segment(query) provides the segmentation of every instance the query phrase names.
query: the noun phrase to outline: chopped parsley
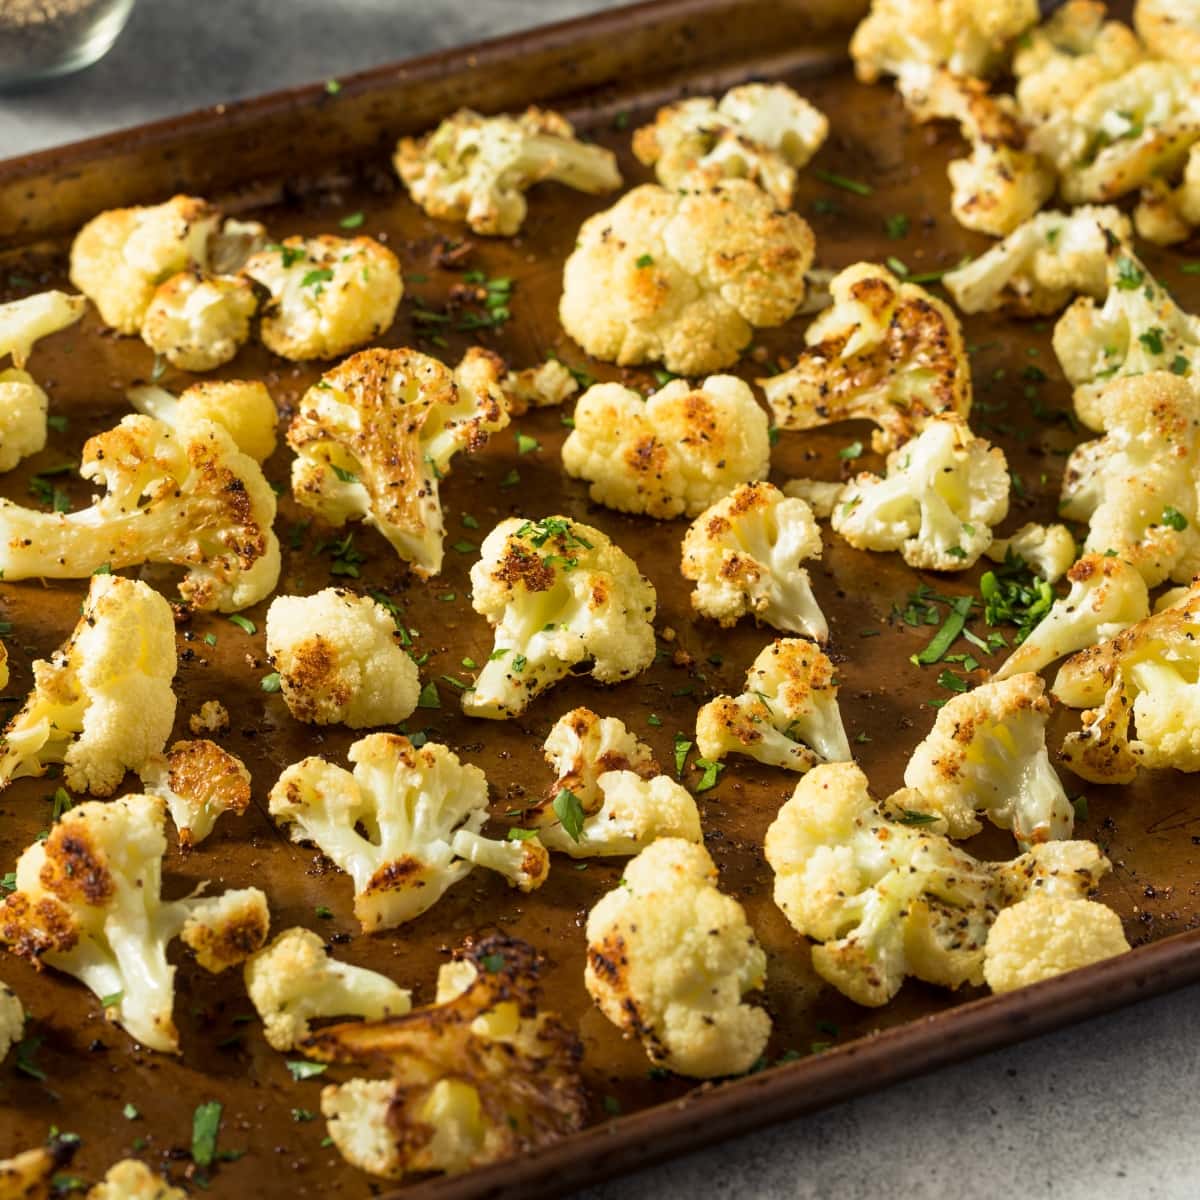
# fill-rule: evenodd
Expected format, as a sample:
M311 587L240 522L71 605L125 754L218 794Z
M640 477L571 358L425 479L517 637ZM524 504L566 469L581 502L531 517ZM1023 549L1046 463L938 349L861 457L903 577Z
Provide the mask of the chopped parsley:
M420 690L417 708L441 709L440 695L435 682L430 679Z
M515 435L518 454L522 455L536 451L541 449L541 444L536 438L517 431Z
M209 1101L197 1106L193 1114L192 1159L198 1167L209 1167L216 1157L216 1146L223 1110L222 1104L217 1101Z
M285 1065L295 1081L301 1081L316 1077L324 1073L327 1069L327 1064L314 1062L306 1060L288 1060Z
M562 788L553 801L553 809L563 829L572 840L578 843L581 837L585 816L582 805L577 796L569 788Z
M900 240L907 236L910 230L911 222L907 215L900 213L887 216L884 221L884 229L887 236L893 240Z
M229 622L239 628L248 635L254 635L257 630L255 623L251 620L239 614L233 614L228 617Z
M265 693L277 693L281 691L281 679L278 672L273 672L263 677L260 681L260 688Z
M1161 524L1179 532L1186 530L1189 525L1188 518L1177 509L1171 506L1166 506L1163 511L1161 518Z
M1135 290L1142 286L1145 278L1144 273L1133 259L1123 256L1116 261L1116 276L1115 285L1120 290Z
M340 219L339 226L344 229L354 229L359 228L364 224L365 216L363 212L359 211L350 214Z
M864 449L862 442L856 440L838 451L838 457L845 461L852 461L862 456Z
M821 169L814 169L812 173L819 180L830 185L860 196L871 196L874 192L874 188L869 184L831 172Z
M648 268L654 266L654 258L649 254L643 254L637 259L635 264L637 268L642 269Z

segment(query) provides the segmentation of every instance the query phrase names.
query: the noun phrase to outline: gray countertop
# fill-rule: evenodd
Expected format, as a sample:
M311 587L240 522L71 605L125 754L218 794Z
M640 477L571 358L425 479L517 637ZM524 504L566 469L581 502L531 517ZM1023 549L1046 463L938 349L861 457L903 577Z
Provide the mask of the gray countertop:
M1195 1200L1200 1194L1200 1086L1200 1040L1197 1036L1200 989L1195 987L923 1078L591 1190L586 1200L648 1200L660 1196L906 1200L910 1199ZM142 0L126 33L107 59L83 74L41 89L0 98L0 158L201 106L346 73L409 55L608 6L603 0L405 0Z

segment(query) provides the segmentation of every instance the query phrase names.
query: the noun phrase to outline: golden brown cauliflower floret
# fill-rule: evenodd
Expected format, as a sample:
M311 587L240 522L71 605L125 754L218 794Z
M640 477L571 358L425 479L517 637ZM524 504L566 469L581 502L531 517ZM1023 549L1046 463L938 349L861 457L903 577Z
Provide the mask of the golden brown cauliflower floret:
M1133 16L1135 29L1151 53L1159 57L1191 65L1200 64L1200 5L1194 0L1137 0Z
M259 305L251 282L244 277L211 275L195 268L174 275L156 289L142 319L141 334L147 345L174 366L187 371L208 371L230 361L249 337L251 319Z
M757 382L764 390L779 429L805 430L854 419L869 419L879 426L871 444L881 453L911 439L936 412L955 412L966 418L971 408L971 376L960 325L951 308L918 286L901 281L879 264L859 263L843 270L829 285L834 302L805 332L806 345L789 371Z
M499 382L511 416L522 416L531 408L553 407L561 404L578 390L580 385L568 367L556 359L551 358L537 366L516 371L508 371Z
M88 1190L85 1200L187 1200L188 1193L170 1184L165 1178L137 1159L130 1158L122 1160L110 1167L102 1181Z
M349 357L325 374L304 396L287 432L287 444L298 454L292 465L292 490L296 501L335 527L358 518L377 529L419 576L428 577L441 571L444 527L437 485L457 452L478 450L510 420L499 387L501 367L486 351L469 352L455 374L435 359L415 351L371 349Z
M178 831L181 848L186 851L208 836L220 815L227 811L239 817L247 810L251 799L251 776L241 759L206 739L176 742L165 755L154 755L138 772L146 794L158 796L165 802Z
M196 420L209 420L227 430L241 452L262 463L274 453L276 441L277 410L269 392L261 381L200 381L188 387L177 397L160 387L142 386L129 389L126 397L137 411L178 429Z
M421 138L404 137L399 143L392 163L413 199L432 218L465 222L476 234L512 236L518 232L528 212L524 192L542 180L551 180L593 195L617 189L622 181L612 151L578 141L571 123L556 112L531 107L518 116L503 115L486 117L465 107L443 121L435 131Z
M323 235L311 238L289 237L279 246L260 250L246 261L242 273L266 288L271 297L263 306L260 336L268 350L291 360L326 359L342 355L385 333L392 325L403 290L400 266L394 253L370 237L343 238Z
M734 376L711 376L693 388L686 380L672 380L647 399L617 383L594 384L578 401L573 415L574 427L563 446L562 459L567 475L588 480L591 500L619 511L643 513L661 519L697 515L739 485L766 477L769 470L770 448L768 420L748 385Z
M53 1183L55 1175L70 1162L80 1144L80 1139L69 1136L52 1138L46 1145L15 1154L12 1158L0 1160L0 1200L48 1200L60 1193Z
M592 356L623 365L660 360L668 370L685 376L714 371L735 363L757 327L774 327L787 321L802 303L814 250L813 231L796 213L776 211L768 195L748 180L731 179L706 190L676 192L648 183L625 194L613 207L586 220L565 266L559 314L564 330Z
M398 724L416 709L420 688L416 664L402 647L396 624L386 610L374 600L333 587L309 596L276 596L268 610L266 628L268 656L279 673L283 696L291 714L299 720L319 725L343 723L352 728Z
M209 733L217 734L225 732L230 728L230 719L228 711L219 700L211 699L203 702L197 712L189 715L189 728L194 735Z
M785 84L750 83L731 89L718 101L711 97L692 97L659 109L654 123L638 129L633 136L633 152L646 165L655 167L658 181L668 188L703 188L726 178L748 178L760 186L780 209L791 207L798 170L806 165L821 146L828 132L828 120L819 110Z
M621 883L596 903L588 916L585 985L604 1015L627 1034L641 1039L651 1061L687 1077L710 1078L743 1073L760 1057L769 1036L772 1022L764 1009L745 1003L744 996L766 984L766 958L738 900L719 891L717 870L705 847L675 837L654 841L626 866Z
M581 1129L588 1109L579 1069L583 1046L556 1014L539 1010L541 956L528 944L499 934L467 943L439 973L436 1004L384 1020L337 1025L313 1035L300 1045L306 1055L319 1061L360 1064L389 1072L387 1079L356 1078L322 1090L322 1108L332 1140L346 1161L372 1174L394 1179L421 1172L456 1174L542 1147Z

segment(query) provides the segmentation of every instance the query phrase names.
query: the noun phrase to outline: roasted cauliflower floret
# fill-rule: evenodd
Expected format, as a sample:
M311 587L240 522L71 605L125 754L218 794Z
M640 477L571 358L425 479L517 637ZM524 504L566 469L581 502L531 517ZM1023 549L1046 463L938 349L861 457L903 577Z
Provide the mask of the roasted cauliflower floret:
M233 359L250 334L250 321L259 305L250 279L239 276L213 275L194 269L177 273L157 288L142 318L141 335L146 344L174 366L187 371L205 371L213 369Z
M943 67L965 76L986 76L1004 63L1006 47L1040 17L1036 0L1002 0L984 5L967 0L873 0L869 14L858 26L849 47L859 80L870 83L885 75L903 77L914 69Z
M970 313L1004 310L1031 317L1058 312L1080 293L1101 301L1107 293L1110 255L1113 245L1130 245L1133 231L1128 217L1115 207L1082 206L1070 212L1042 211L1021 224L1000 243L944 276L943 283L961 310Z
M138 333L157 287L172 276L207 261L209 239L218 229L221 214L203 198L177 195L160 205L104 211L87 223L75 238L70 251L70 281L94 303L105 323L128 335Z
M273 941L248 959L243 969L247 993L263 1022L265 1039L275 1050L288 1051L310 1035L310 1020L338 1016L358 1016L372 1021L406 1013L411 1009L411 993L377 972L338 961L327 954L323 940L315 932L295 926L277 935Z
M0 788L18 778L44 775L49 764L64 763L64 780L73 791L108 797L116 790L127 770L140 770L153 756L161 752L172 727L176 705L172 684L177 665L173 616L169 603L147 585L115 575L93 576L76 630L49 660L34 660L34 689L5 728L0 756Z
M577 798L586 814L595 813L603 803L603 793L599 785L600 776L610 772L632 772L642 779L650 780L659 774L659 767L650 748L636 738L619 718L599 716L590 709L581 707L565 713L552 727L544 743L544 756L556 775L547 795L547 805L563 790L568 790Z
M467 943L439 972L436 1004L384 1020L339 1025L318 1032L301 1045L306 1055L322 1061L363 1064L389 1071L390 1079L355 1079L323 1089L322 1107L333 1142L348 1162L370 1173L390 1178L431 1171L455 1174L544 1146L581 1129L588 1110L579 1068L583 1050L578 1038L554 1013L538 1010L540 957L530 945L500 934Z
M357 519L377 529L419 576L428 577L441 571L444 527L437 485L457 452L481 449L490 434L506 427L509 417L498 387L499 366L487 356L468 355L457 376L437 360L412 350L363 350L340 363L305 394L287 433L288 444L296 453L291 479L294 499L335 527Z
M730 178L707 190L678 192L648 183L625 194L613 207L584 221L565 267L559 314L563 329L592 356L623 365L661 360L669 372L694 376L732 365L752 339L754 327L776 327L792 317L803 301L815 244L811 228L795 213L775 210L768 195L748 180Z
M770 483L747 483L702 513L689 528L682 543L682 576L697 583L691 597L693 609L729 628L746 614L785 632L798 633L823 643L828 635L828 625L813 593L808 571L800 564L806 559L819 558L822 552L821 535L807 502L786 497Z
M251 801L251 776L241 759L207 739L176 742L165 755L155 754L138 769L144 793L163 799L177 828L181 847L186 851L208 836L220 816L227 811L238 817L245 812Z
M258 602L275 587L280 567L280 548L272 527L276 510L275 495L255 460L240 452L228 432L210 421L198 420L176 430L158 420L140 415L126 417L113 429L93 437L85 444L79 474L87 480L103 482L107 493L84 510L68 513L34 511L0 499L0 569L8 581L35 577L84 578L103 568L117 569L149 562L182 565L188 569L178 591L195 609L231 612Z
M5 985L0 984L0 1063L2 1063L11 1048L22 1039L25 1021L24 1009L17 995Z
M484 116L465 107L446 119L432 133L420 138L401 138L392 163L412 198L431 218L464 222L477 234L511 236L518 232L529 209L523 193L541 181L550 180L587 193L600 194L620 188L622 180L612 151L578 141L571 123L556 112L531 107L521 115Z
M196 896L168 903L161 898L161 866L166 847L163 801L143 795L130 795L111 802L86 802L65 813L43 841L35 841L18 859L14 890L0 905L0 942L20 956L75 976L107 1004L105 1015L150 1049L177 1052L179 1039L172 1019L175 968L167 963L166 944L177 935L194 951L201 966L214 972L245 959L265 942L268 923L266 897L253 887L213 898Z
M1185 240L1190 237L1194 227L1200 223L1200 143L1194 143L1189 150L1180 181L1174 188L1167 179L1153 178L1143 188L1134 215L1134 224L1139 236L1160 245L1171 245Z
M223 427L231 436L239 451L262 463L275 452L278 414L266 385L259 381L202 381L190 386L177 396L159 387L139 386L127 390L127 399L138 412L156 419L178 430L199 420L207 420Z
M916 285L902 282L880 265L862 262L845 269L829 285L834 302L805 331L806 346L790 370L759 381L781 430L805 430L853 419L871 419L878 427L872 446L881 453L908 440L936 413L949 411L967 417L971 406L971 372L959 323L951 308Z
M1075 563L1067 576L1071 586L1067 595L1056 600L1046 615L994 675L993 679L1001 680L1026 672L1034 672L1067 655L1107 640L1149 615L1150 607L1146 583L1137 569L1119 558L1101 554L1087 554Z
M705 847L675 837L654 841L626 866L621 884L599 900L588 915L585 986L605 1016L629 1036L639 1036L651 1061L686 1077L710 1078L743 1073L759 1058L769 1037L772 1021L763 1009L744 1002L745 994L765 986L766 958L739 902L718 890L718 873Z
M557 359L548 359L538 366L515 371L508 371L499 382L510 416L520 416L532 408L554 407L560 405L579 390L579 384L567 366Z
M54 1187L54 1175L69 1163L80 1144L80 1138L68 1136L55 1136L45 1145L18 1153L12 1158L0 1160L0 1197L4 1200L49 1200L59 1190Z
M487 821L487 782L481 770L463 762L442 744L428 742L418 750L403 736L376 732L354 743L348 751L353 773L313 756L287 768L270 792L269 811L279 824L289 828L294 841L311 841L354 880L356 914L365 932L395 927L424 913L453 885L470 873L480 850L473 836ZM506 874L510 883L527 891L543 883L549 858L538 840L532 839L517 846L523 855L514 862L502 854L481 864Z
M1007 908L998 915L989 934L984 961L984 979L994 993L1011 991L1126 952L1130 949L1119 917L1110 907L1092 900L1037 894Z
M766 833L765 856L775 875L774 899L797 933L815 939L811 957L817 974L858 1004L875 1007L888 1003L908 975L949 988L983 983L984 947L998 910L1033 894L1085 897L1111 866L1092 843L1080 841L1045 843L1009 862L983 863L954 846L944 834L923 830L902 810L897 821L872 802L863 773L853 763L821 765L803 778Z
M1107 20L1106 6L1094 0L1067 0L1047 21L1028 31L1018 44L1011 67L1017 79L1016 97L1024 118L1037 124L1073 108L1097 85L1119 77L1144 57L1144 51L1132 30L1121 21Z
M1197 581L1177 602L1109 639L1070 658L1060 670L1053 687L1057 697L1072 707L1097 706L1083 713L1083 729L1066 737L1061 757L1075 774L1098 783L1129 783L1140 766L1189 772L1200 771L1200 658L1200 585Z
M0 305L0 358L11 356L14 365L18 368L24 367L37 341L74 324L82 317L87 305L84 297L55 290L50 290Z
M653 661L655 650L653 623L657 600L655 590L630 558L600 530L558 515L535 521L512 518L500 522L482 542L479 561L471 569L472 605L494 627L494 649L472 688L463 695L463 711L471 716L502 719L521 714L533 698L581 665L600 683L612 684L636 676Z
M797 478L784 483L783 495L804 500L815 517L826 520L831 517L844 485L840 482L836 483L806 478Z
M307 596L277 596L269 607L266 624L267 652L280 677L283 697L291 714L299 720L319 725L343 723L353 729L396 724L407 718L416 708L421 686L416 665L402 647L395 621L378 602L335 587Z
M573 428L562 448L563 467L569 475L589 481L591 500L619 511L642 513L664 520L683 515L694 517L741 484L765 478L769 470L770 448L768 420L747 384L731 375L711 376L694 388L685 380L672 380L648 398L615 382L591 386L575 406Z
M118 1162L108 1169L103 1180L88 1190L85 1200L187 1200L188 1193L170 1184L168 1180L138 1159L128 1158Z
M719 100L704 96L685 99L659 109L654 123L638 129L633 136L633 152L646 166L654 166L659 183L670 189L703 188L727 178L748 178L760 186L781 210L791 207L798 170L806 165L822 145L828 133L828 118L785 84L750 83L731 89Z
M995 826L1011 830L1023 849L1040 842L1069 838L1074 828L1074 810L1049 759L1044 736L1051 705L1044 695L1044 682L1034 673L1025 673L983 684L973 691L952 697L938 712L932 731L916 746L904 772L905 786L913 790L905 804L910 811L931 813L946 820L949 837L970 837L983 828L975 814L984 812Z
M1185 583L1200 573L1200 406L1200 398L1185 380L1163 370L1115 381L1106 385L1090 404L1089 415L1105 435L1076 447L1066 464L1059 512L1066 518L1088 523L1085 552L1096 554L1114 553L1137 568L1150 588L1168 579Z
M289 237L278 247L265 248L250 256L242 269L244 275L266 288L271 297L263 305L260 335L268 350L291 360L338 357L385 333L391 326L404 289L398 260L391 251L370 237L342 238L323 235L311 238Z
M831 662L817 647L801 639L778 639L760 653L747 673L745 691L737 697L719 696L702 707L697 716L696 733L697 749L705 759L716 762L729 753L741 754L763 763L805 773L820 762L849 761L852 757L837 701L838 687Z
M1028 522L1007 538L994 538L985 551L986 556L994 562L1003 563L1016 559L1030 567L1035 575L1049 583L1055 583L1069 572L1076 559L1077 546L1070 530L1063 524L1046 525Z
M1137 0L1133 15L1134 27L1151 53L1159 57L1193 65L1200 64L1200 6L1193 0Z
M899 551L910 567L955 572L973 566L992 540L991 527L1006 519L1011 483L1003 451L974 436L964 420L956 415L941 415L931 418L919 436L888 455L886 478L862 471L846 485L833 512L831 526L858 550Z

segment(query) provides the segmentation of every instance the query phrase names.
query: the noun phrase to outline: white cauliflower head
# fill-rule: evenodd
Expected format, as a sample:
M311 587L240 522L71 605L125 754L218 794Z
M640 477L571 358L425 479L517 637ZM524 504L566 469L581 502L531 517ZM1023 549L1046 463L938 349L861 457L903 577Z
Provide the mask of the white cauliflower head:
M17 955L75 976L106 1003L106 1015L149 1049L177 1052L179 1038L172 1018L175 968L167 962L166 944L177 935L194 951L203 968L216 972L245 959L265 942L268 926L267 900L259 889L245 889L210 899L199 896L168 902L161 899L161 868L166 846L163 802L144 795L128 795L112 802L86 802L65 813L43 841L35 841L17 860L16 889L0 905L0 942Z
M484 116L465 107L443 120L436 130L420 138L404 137L399 143L392 163L412 198L431 218L464 222L477 234L511 236L519 231L529 209L524 193L539 182L550 180L587 193L598 194L619 189L622 180L612 151L579 141L570 122L556 112L531 107L519 115Z
M684 577L696 583L691 599L695 611L729 628L745 613L784 632L797 633L823 643L828 635L827 623L812 590L810 575L800 563L822 555L821 535L811 509L803 499L789 498L768 482L744 484L705 511L691 524L683 540L681 570Z
M1082 206L1070 212L1048 211L1039 213L1019 225L1001 242L944 276L943 283L961 310L970 313L1004 310L1027 316L1046 315L1060 310L1081 293L1102 301L1108 290L1109 264L1113 245L1130 245L1133 231L1128 217L1114 206Z
M34 577L83 578L96 572L153 562L179 565L188 569L178 591L195 609L231 612L258 602L275 587L280 568L280 549L272 527L276 510L276 498L258 463L240 451L224 428L201 419L176 430L154 418L139 415L125 417L116 428L92 437L84 446L79 475L104 484L107 492L88 508L69 513L33 511L0 499L0 569L8 581Z
M588 480L591 500L619 511L642 513L664 520L683 515L693 517L741 484L765 478L769 471L770 447L768 419L745 382L730 375L710 376L694 388L683 379L672 380L648 398L615 382L593 385L579 400L573 413L574 426L562 448L563 467L569 475Z
M831 517L844 485L839 482L824 481L808 478L797 478L784 483L783 495L804 500L814 516L820 519L827 520Z
M569 790L579 802L585 814L596 813L603 801L603 793L599 785L600 776L610 772L630 772L647 781L658 775L659 767L650 748L638 740L618 717L600 717L590 709L581 707L567 712L555 722L544 742L545 759L555 772L555 779L548 793L547 805L563 790Z
M484 538L479 560L471 569L472 605L495 628L494 649L471 690L463 694L463 711L472 716L502 719L522 713L534 697L583 664L598 682L612 684L636 676L653 661L655 650L653 626L657 600L654 586L639 572L636 564L600 530L559 515L535 521L512 517L501 522Z
M504 874L511 884L528 892L545 881L549 858L537 838L513 846L493 842L494 854L486 859L478 834L487 819L487 781L479 768L463 763L447 747L430 741L417 750L404 736L376 732L352 744L349 753L353 774L318 757L309 757L287 768L270 792L269 811L279 824L289 827L294 841L310 841L354 880L356 914L365 932L395 927L424 913L452 886L471 872L475 861Z
M498 385L499 367L489 358L469 355L457 376L437 360L415 351L374 349L359 352L339 364L306 392L287 432L288 445L296 452L291 479L294 499L335 527L357 518L377 529L419 576L428 577L441 571L444 525L437 486L457 452L481 449L490 434L506 427L509 417Z
M852 757L837 701L838 687L832 664L822 651L804 639L777 639L760 653L747 673L744 693L736 697L719 696L702 707L697 714L696 733L697 749L706 760L718 761L729 753L741 754L766 764L804 772L823 762L849 761Z
M17 995L5 985L0 984L0 1064L4 1061L10 1049L22 1039L25 1022L25 1011Z
M178 830L181 848L187 850L208 836L220 816L227 811L238 817L249 807L251 796L251 776L241 759L206 738L176 742L166 754L154 754L138 770L144 793L163 799Z
M391 326L404 289L399 262L393 252L370 237L344 238L323 235L311 238L289 237L282 244L257 251L246 260L242 273L271 293L263 308L259 335L269 350L291 360L326 359L340 356L384 334Z
M9 355L17 368L24 367L37 341L74 324L82 317L87 304L83 296L69 294L56 290L51 290L0 305L0 359Z
M915 284L902 282L880 265L862 262L844 269L829 284L834 303L806 329L805 346L791 370L759 381L780 430L805 430L854 419L867 419L879 426L872 443L881 452L911 439L937 412L955 412L966 418L971 408L971 375L959 321L948 306Z
M114 575L93 576L80 619L72 635L50 659L33 662L34 689L5 728L0 759L0 787L18 778L44 775L50 764L63 763L65 783L74 791L111 796L128 770L139 770L163 748L173 725L176 701L171 685L177 668L173 615L168 602L146 584Z
M1200 397L1183 378L1161 370L1147 374L1115 380L1096 396L1090 407L1091 418L1104 432L1102 437L1076 447L1066 464L1059 512L1069 519L1087 523L1086 553L1115 554L1137 568L1151 588L1167 579L1185 583L1200 572Z
M1022 847L1070 837L1074 826L1074 810L1048 757L1045 735L1051 705L1044 695L1044 683L1035 673L1022 673L1003 680L992 680L969 692L954 696L938 711L932 731L916 746L905 769L904 782L915 793L905 803L910 810L929 813L946 820L949 836L957 839L972 836L982 828L975 814L984 812L995 826L1011 830Z
M336 960L327 954L323 940L315 933L299 926L281 932L270 944L250 957L243 968L246 990L263 1023L266 1040L275 1050L289 1051L310 1034L310 1020L338 1016L358 1016L372 1021L406 1013L411 1009L411 994L382 974Z
M984 976L986 982L995 994L1011 991L1126 952L1130 949L1118 914L1102 903L1063 895L1036 894L1003 910L997 917L990 931L984 957Z
M765 855L775 875L775 901L798 934L815 939L811 957L817 974L858 1004L875 1007L888 1003L908 975L945 987L983 983L984 946L998 910L1035 892L1083 898L1111 866L1092 843L1077 841L1046 843L1007 863L980 862L932 830L925 815L904 810L893 816L873 803L863 773L853 763L822 765L805 776L766 833Z
M717 889L717 870L705 847L673 837L654 841L626 866L621 884L599 900L588 915L585 985L605 1016L627 1034L639 1036L651 1061L687 1077L708 1078L745 1073L761 1054L771 1031L771 1020L763 1009L744 1002L745 994L765 986L766 958L739 902Z
M400 635L392 616L378 602L334 587L308 596L276 596L268 610L266 624L267 653L280 678L282 695L293 717L317 725L343 723L352 729L398 724L416 709L420 687L417 665L401 646Z
M828 120L819 110L785 84L749 83L731 89L718 101L712 97L690 97L659 109L654 123L638 129L633 136L633 151L643 164L654 167L659 182L668 188L703 188L730 177L750 179L766 191L778 208L785 209L792 205L798 170L806 165L823 143L828 133Z
M1045 525L1031 522L1024 525L1007 538L994 538L985 551L986 556L994 562L1003 563L1016 559L1030 567L1034 574L1049 583L1055 583L1069 572L1076 559L1077 546L1071 531L1063 524Z
M232 360L250 335L250 323L258 308L258 299L250 280L242 276L210 274L196 268L175 274L157 288L142 317L140 333L145 343L174 366L187 371L209 371Z
M847 483L833 511L831 526L858 550L899 551L910 566L927 570L956 571L972 567L992 540L991 528L1005 519L1008 511L1010 479L1003 451L974 436L963 418L946 414L933 417L917 437L889 454L885 479L864 471Z
M125 395L137 412L154 418L178 430L199 420L207 420L223 427L231 436L240 451L261 463L272 455L276 447L277 410L268 389L261 381L221 381L201 381L190 386L177 396L156 386L140 386L129 389Z
M815 244L811 229L796 213L777 211L767 194L746 179L728 179L707 190L678 192L647 183L626 193L613 207L584 221L565 267L559 314L563 329L592 356L623 365L659 360L674 374L695 375L731 366L752 339L754 327L777 327L794 315L803 300Z
M1049 611L994 675L994 679L1002 680L1026 672L1035 672L1066 655L1107 640L1150 614L1148 589L1139 571L1119 557L1089 553L1081 558L1066 575L1071 586L1068 594L1055 600Z

